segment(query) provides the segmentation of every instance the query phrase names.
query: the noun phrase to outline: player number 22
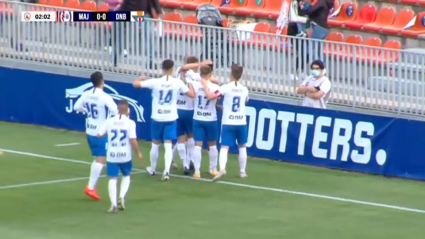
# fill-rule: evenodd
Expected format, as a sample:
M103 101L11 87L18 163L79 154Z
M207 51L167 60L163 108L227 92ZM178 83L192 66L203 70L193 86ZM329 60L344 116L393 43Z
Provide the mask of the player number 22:
M97 119L99 117L98 112L97 106L96 104L92 104L86 103L85 108L86 108L88 117L93 119Z
M159 104L161 104L161 105L165 103L167 104L171 102L172 100L172 90L167 91L161 90L159 92Z
M121 146L125 146L127 142L125 140L127 137L127 131L125 130L111 130L112 136L111 141L110 139L109 145L112 147L118 146L118 144L121 144Z
M240 106L240 97L233 97L232 104L232 112L239 112Z

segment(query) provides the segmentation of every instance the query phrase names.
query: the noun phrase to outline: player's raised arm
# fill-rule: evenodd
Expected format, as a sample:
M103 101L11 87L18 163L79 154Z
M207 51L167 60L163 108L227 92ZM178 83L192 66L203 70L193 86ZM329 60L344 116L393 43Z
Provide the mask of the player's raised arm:
M144 81L148 79L148 77L146 76L142 76L138 78L133 82L133 87L138 88L143 88L141 87L145 88L147 87L146 85L146 81ZM142 83L143 81L143 85L142 87Z
M78 112L85 113L87 113L87 109L84 107L84 103L85 95L84 92L81 97L75 102L73 109Z
M195 93L193 85L192 85L190 82L187 86L189 90L186 92L186 95L191 98L194 98L195 97Z
M118 114L118 107L117 105L112 98L108 95L110 97L106 97L105 99L105 103L110 113L109 117L112 117Z

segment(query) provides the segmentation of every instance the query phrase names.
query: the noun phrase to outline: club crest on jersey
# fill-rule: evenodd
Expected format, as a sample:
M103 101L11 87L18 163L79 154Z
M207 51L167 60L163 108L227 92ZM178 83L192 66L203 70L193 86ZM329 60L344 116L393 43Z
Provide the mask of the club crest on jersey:
M121 95L113 88L105 83L104 88L105 93L109 94L113 99L117 101L122 100L126 100L131 107L134 108L134 114L135 112L137 122L145 122L143 114L144 110L143 106L139 105L137 101L137 100L129 98L129 97ZM66 95L65 97L70 100L70 104L66 109L67 113L72 113L73 111L74 100L76 100L86 91L93 89L93 85L91 83L87 83L78 87L65 90Z

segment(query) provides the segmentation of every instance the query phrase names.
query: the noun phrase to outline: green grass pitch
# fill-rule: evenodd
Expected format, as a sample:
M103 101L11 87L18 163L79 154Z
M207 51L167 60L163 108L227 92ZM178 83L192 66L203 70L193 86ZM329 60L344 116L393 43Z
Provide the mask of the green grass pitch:
M144 155L143 165L135 159L134 164L139 172L133 175L126 203L126 211L115 214L107 214L110 204L107 191L107 178L100 178L97 188L102 200L94 201L82 194L89 172L91 159L84 134L80 133L34 126L0 122L0 150L4 152L0 159L0 239L67 239L144 238L161 239L165 238L228 239L286 238L307 239L421 239L425 238L425 185L421 182L388 178L249 158L247 169L249 179L238 179L238 162L234 155L229 156L228 174L223 183L213 183L206 180L195 180L183 177L181 171L174 170L170 182L162 182L159 175L153 178L139 170L149 165L150 142L139 142ZM210 179L206 171L209 159L203 154L203 178ZM73 146L59 147L54 145L67 143L81 143Z

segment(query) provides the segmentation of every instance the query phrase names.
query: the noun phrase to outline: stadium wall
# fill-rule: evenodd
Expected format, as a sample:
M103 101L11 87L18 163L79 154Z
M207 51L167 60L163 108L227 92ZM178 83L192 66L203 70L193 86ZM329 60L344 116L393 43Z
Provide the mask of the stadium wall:
M248 152L250 156L338 169L414 179L425 180L425 162L420 150L425 144L425 123L419 121L330 110L312 109L288 104L269 102L263 100L253 99L248 103L247 112L249 128L248 141ZM84 78L0 67L0 120L39 125L80 131L84 130L84 115L73 112L72 106L80 95L91 87L89 80ZM151 96L148 90L134 89L130 83L107 81L106 92L111 94L115 100L124 99L129 100L131 107L131 116L137 123L138 138L145 140L150 140L150 124ZM232 152L237 152L235 147Z

